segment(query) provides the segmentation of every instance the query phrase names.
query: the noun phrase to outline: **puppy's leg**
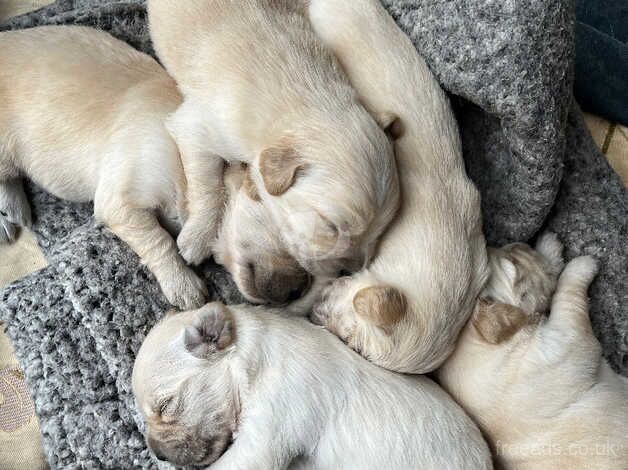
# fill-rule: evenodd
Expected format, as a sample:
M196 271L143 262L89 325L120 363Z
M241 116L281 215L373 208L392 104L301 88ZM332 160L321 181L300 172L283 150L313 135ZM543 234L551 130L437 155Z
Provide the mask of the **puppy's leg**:
M601 347L593 333L588 313L587 290L597 271L596 261L592 257L584 256L575 259L568 263L559 279L556 291L552 300L550 315L548 321L541 327L539 337L541 346L538 350L540 355L538 360L550 365L569 364L575 367L580 367L579 372L582 378L586 374L592 374L600 359L602 352Z
M0 181L0 243L12 242L16 237L18 226L25 227L30 227L31 223L31 212L29 204L24 191L21 179L17 178Z
M583 256L569 262L560 276L552 302L549 319L538 329L534 346L529 348L526 362L535 366L535 375L539 384L551 384L552 388L548 396L552 398L545 403L550 409L544 409L544 405L539 405L536 413L555 413L557 409L568 406L581 398L599 379L600 367L605 367L602 363L602 347L593 333L588 313L587 290L597 271L597 263L592 257Z
M185 102L168 121L168 129L178 146L187 182L186 195L188 216L177 239L177 244L184 259L190 263L197 264L211 256L221 218L224 205L224 193L223 174L224 160L210 150L212 137L211 131L198 122L198 112Z
M185 310L201 307L204 303L208 293L205 284L185 263L179 254L175 242L166 230L161 227L155 215L150 210L125 206L100 210L98 201L95 201L97 217L105 222L110 229L133 249L156 277L164 294L170 303Z
M594 258L587 256L583 256L574 259L568 263L559 278L557 287L552 301L550 317L547 326L551 328L566 331L577 331L593 335L588 312L588 303L587 290L597 272L597 264Z

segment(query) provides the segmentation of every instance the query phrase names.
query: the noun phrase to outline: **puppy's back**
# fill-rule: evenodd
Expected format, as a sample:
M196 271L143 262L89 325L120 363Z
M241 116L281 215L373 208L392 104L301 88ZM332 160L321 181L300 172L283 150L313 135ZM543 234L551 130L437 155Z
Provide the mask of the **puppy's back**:
M330 420L311 458L313 468L412 468L419 463L425 468L486 469L491 468L490 452L478 428L457 404L435 383L427 377L397 374L374 365L349 349L333 335L302 318L285 318L259 307L245 316L253 314L268 325L266 342L275 346L269 351L264 345L259 348L272 363L281 363L290 371L281 387L285 390L307 390L300 397L311 396L316 403L303 404L298 410L316 409L319 401L326 411L316 416L315 422L327 413ZM289 344L291 348L279 347Z
M163 107L174 110L180 101L174 82L154 59L106 33L92 28L73 26L47 26L30 29L0 33L0 151L11 158L15 164L41 185L61 197L73 200L90 200L98 178L99 160L110 148L112 137L118 130L127 128L131 121L137 129L144 116L165 115ZM81 185L69 185L64 182L75 181L79 176Z
M303 13L305 9L306 0L246 0L235 2L228 0L188 0L184 3L173 0L149 0L148 7L151 35L157 55L166 68L184 90L191 86L198 92L210 84L217 86L222 83L232 86L244 80L243 86L267 94L278 88L288 92L302 83L311 88L322 87L327 92L335 90L327 84L332 73L334 82L341 81L348 85L346 78L342 73L331 53L325 49L311 29Z
M0 119L10 117L19 124L40 122L42 127L51 124L46 122L47 115L70 126L74 121L89 126L91 122L96 128L116 111L125 96L125 91L148 80L163 80L164 84L168 82L168 76L155 60L106 33L92 28L72 26L48 26L24 30L0 33L0 89L2 113ZM39 121L29 118L38 114Z

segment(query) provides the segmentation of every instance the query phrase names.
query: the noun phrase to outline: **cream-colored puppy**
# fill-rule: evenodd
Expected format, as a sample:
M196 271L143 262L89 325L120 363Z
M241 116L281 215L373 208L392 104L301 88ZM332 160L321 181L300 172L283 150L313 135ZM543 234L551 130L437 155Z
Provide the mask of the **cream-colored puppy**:
M246 165L236 164L226 166L224 180L227 196L227 202L218 237L214 246L214 259L230 272L239 290L249 302L283 304L290 302L294 309L301 304L294 301L304 302L303 294L313 295L309 291L312 281L311 277L287 251L277 233L277 229L268 211L263 205L252 182ZM312 304L312 299L300 309L306 308Z
M541 313L549 307L548 300L556 285L555 268L561 264L559 245L547 238L541 242L542 257L521 243L493 252L491 256L493 271L487 289L491 297L479 301L472 318L461 335L456 350L437 373L440 382L480 425L492 448L498 468L524 470L567 469L611 469L628 468L628 380L614 373L603 357L601 347L591 329L587 306L587 289L596 272L596 263L591 257L579 257L567 264L558 281L548 318Z
M377 0L355 0L343 2L328 0L310 0L309 14L313 27L328 47L336 54L357 91L371 112L391 111L400 118L392 130L396 135L395 148L401 188L401 207L399 213L382 238L376 256L368 267L352 276L339 278L326 291L320 304L314 308L313 320L325 326L370 360L388 369L410 373L426 373L438 367L452 351L457 337L466 322L488 275L486 248L481 226L480 195L465 172L457 126L447 98L434 77L407 37L397 26Z
M295 468L323 470L358 469L491 469L490 452L478 429L446 393L426 377L399 375L374 366L344 346L337 338L303 318L288 318L262 307L242 306L226 307L219 303L213 303L196 310L168 316L149 333L138 354L133 371L133 389L139 408L147 422L147 441L156 456L178 465L208 465L215 461L211 469L276 469Z
M289 252L310 273L335 275L342 270L354 271L361 268L371 256L377 240L396 212L398 205L398 183L392 146L382 129L364 107L332 54L323 47L303 15L304 2L287 0L185 0L149 0L148 5L151 34L158 56L179 85L185 102L170 119L170 127L179 147L188 180L188 197L191 222L184 227L177 241L185 260L196 263L210 254L222 206L216 189L222 176L223 160L250 163L252 178ZM395 119L390 113L379 113L382 127L391 126ZM214 221L208 229L207 219Z
M182 101L175 84L158 62L103 32L85 27L50 26L0 34L0 242L13 239L17 225L28 226L30 221L30 210L19 179L25 175L56 196L73 201L94 201L94 214L134 250L155 276L168 300L178 307L191 308L203 305L206 294L206 286L185 263L169 233L158 223L157 215L182 222L186 220L185 179L177 148L165 126L166 116L176 110Z

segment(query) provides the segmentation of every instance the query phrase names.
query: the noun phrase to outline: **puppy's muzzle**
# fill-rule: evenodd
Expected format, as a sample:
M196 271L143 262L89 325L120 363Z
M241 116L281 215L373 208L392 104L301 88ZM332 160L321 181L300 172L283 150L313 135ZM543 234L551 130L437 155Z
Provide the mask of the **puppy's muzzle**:
M161 448L159 442L152 438L153 437L148 436L147 439L147 443L149 448L153 453L158 460L163 461L167 461L168 459L164 452Z
M301 269L297 270L292 270L285 272L275 271L267 275L255 276L256 289L259 295L273 304L286 304L298 300L308 291L311 284L311 276L304 270Z

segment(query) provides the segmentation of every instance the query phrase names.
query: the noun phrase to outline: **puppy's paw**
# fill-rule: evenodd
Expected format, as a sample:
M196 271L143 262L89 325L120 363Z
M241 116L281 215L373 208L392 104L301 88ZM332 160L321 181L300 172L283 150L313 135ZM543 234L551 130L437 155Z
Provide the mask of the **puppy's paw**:
M9 221L3 214L4 213L0 212L0 243L8 243L13 242L16 238L18 231L18 226Z
M596 259L591 256L580 256L570 261L566 266L561 276L561 279L583 284L588 286L592 282L598 271L598 263Z
M14 240L18 231L18 227L31 227L31 212L30 207L20 181L16 181L0 182L0 242L9 242Z
M177 270L165 280L161 280L160 284L163 292L169 302L173 305L182 310L189 310L198 308L205 304L208 295L208 291L205 282L196 275L192 270L187 267L183 267Z
M563 251L563 245L560 241L555 233L551 232L544 232L539 238L535 246L536 251L544 257L551 270L553 275L557 276L564 267L564 261L562 253Z
M216 230L213 230L209 224L202 226L189 220L183 227L177 238L177 244L180 254L187 263L197 265L212 256L212 251L216 235Z

